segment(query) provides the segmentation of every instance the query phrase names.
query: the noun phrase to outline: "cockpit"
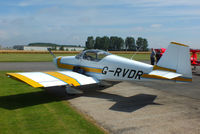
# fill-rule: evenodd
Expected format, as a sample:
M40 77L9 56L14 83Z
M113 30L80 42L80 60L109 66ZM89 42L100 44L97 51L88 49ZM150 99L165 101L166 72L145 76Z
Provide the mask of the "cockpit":
M79 59L83 59L91 61L96 61L97 62L101 60L105 57L109 55L111 55L111 53L104 51L102 50L92 49L90 50L86 50L77 55L76 56L75 58Z

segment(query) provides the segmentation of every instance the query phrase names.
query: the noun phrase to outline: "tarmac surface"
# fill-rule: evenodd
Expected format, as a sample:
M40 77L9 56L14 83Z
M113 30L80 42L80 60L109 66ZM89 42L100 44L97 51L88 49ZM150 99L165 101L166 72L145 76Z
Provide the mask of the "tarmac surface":
M193 74L193 82L188 84L182 83L176 83L164 81L144 82L129 82L113 83L113 86L107 87L100 87L96 85L85 86L78 88L84 91L83 95L70 96L66 96L65 99L69 101L73 106L83 113L87 114L91 118L99 125L105 129L110 133L119 134L128 134L126 133L135 134L180 134L200 134L200 68L198 68L197 72ZM0 70L42 71L47 70L55 70L56 68L53 63L47 62L26 62L18 63L0 62ZM59 95L64 96L64 89L59 87L57 91L49 89L48 88L47 92L55 94L55 92L59 91Z

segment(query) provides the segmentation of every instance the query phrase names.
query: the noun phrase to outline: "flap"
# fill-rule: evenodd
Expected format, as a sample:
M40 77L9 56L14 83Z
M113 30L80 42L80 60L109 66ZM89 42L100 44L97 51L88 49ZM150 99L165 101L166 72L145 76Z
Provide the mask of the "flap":
M181 74L179 74L174 72L159 70L154 70L150 72L149 75L152 75L161 77L169 79L172 79L183 75Z
M32 86L33 87L45 87L62 86L64 85L77 86L92 84L100 82L91 77L85 76L85 75L70 71L56 71L54 72L32 72L14 73L7 73L8 76L19 80L24 82Z

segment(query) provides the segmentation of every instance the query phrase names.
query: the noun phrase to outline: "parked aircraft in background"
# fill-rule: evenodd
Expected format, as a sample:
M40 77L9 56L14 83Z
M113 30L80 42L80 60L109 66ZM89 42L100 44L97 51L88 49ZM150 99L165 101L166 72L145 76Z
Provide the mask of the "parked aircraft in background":
M192 82L192 75L190 63L190 58L189 47L186 45L174 42L171 42L162 57L156 65L151 65L121 57L101 50L86 50L75 56L71 56L55 57L53 61L60 71L44 72L30 72L10 73L6 73L9 77L18 79L34 87L43 87L66 86L67 93L82 93L74 88L78 86L92 84L97 83L104 84L110 81L130 81L163 80L168 80L178 82Z
M200 50L198 49L190 49L190 51L192 54L190 58L191 60L191 65L194 67L193 70L196 71L196 66L200 66L200 60L198 60L197 55L198 52L199 54Z

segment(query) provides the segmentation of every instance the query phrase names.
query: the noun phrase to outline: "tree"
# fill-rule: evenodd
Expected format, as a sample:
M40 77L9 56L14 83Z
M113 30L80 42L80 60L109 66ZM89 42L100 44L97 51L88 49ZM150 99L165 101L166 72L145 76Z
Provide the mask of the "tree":
M110 39L110 41L109 50L113 50L117 51L118 49L118 51L122 49L124 45L124 40L120 37L115 36L111 36Z
M60 46L59 50L63 51L64 50L64 46Z
M101 37L96 37L94 47L96 49L101 49Z
M136 42L137 46L137 48L141 51L145 51L149 49L146 47L148 47L148 43L147 39L144 39L140 37L139 36Z
M115 36L111 36L110 38L107 36L99 37L98 35L94 40L93 36L89 36L87 39L86 43L85 41L86 49L97 49L108 50L112 50L119 51L125 48L126 48L126 50L136 50L136 48L140 48L140 50L144 51L148 50L148 43L147 39L139 37L138 38L136 42L135 43L135 39L132 37L126 37L125 42L123 38ZM125 44L125 47L124 46Z
M56 50L56 46L52 46L51 50L52 48L52 50Z
M49 46L54 47L52 46L57 46L57 44L49 43L29 43L28 46Z
M136 48L135 43L135 39L132 37L128 37L125 39L125 43L126 51L128 50L126 49L131 49L132 50Z
M89 36L87 39L86 43L85 44L87 49L93 49L94 48L94 44L95 42L93 38L93 36Z
M24 46L22 45L15 45L14 44L13 49L22 50L24 49ZM1 49L1 45L0 47Z
M121 37L117 37L116 40L115 44L118 51L122 49L124 45L124 41Z
M109 50L115 50L115 43L116 37L114 36L112 36L110 37Z
M106 50L108 50L110 42L110 41L109 37L105 36L101 38L101 49Z
M148 51L148 43L147 39L144 38L143 43L143 49L144 51Z

